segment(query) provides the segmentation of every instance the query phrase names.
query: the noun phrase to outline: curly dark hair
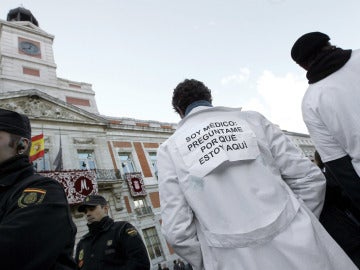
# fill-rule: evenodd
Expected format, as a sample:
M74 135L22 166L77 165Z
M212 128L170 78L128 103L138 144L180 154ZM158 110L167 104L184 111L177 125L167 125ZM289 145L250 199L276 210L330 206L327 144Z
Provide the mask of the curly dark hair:
M177 85L173 92L172 103L173 109L178 113L185 113L186 108L192 103L199 100L204 100L212 102L211 90L205 86L203 82L193 79L186 79Z

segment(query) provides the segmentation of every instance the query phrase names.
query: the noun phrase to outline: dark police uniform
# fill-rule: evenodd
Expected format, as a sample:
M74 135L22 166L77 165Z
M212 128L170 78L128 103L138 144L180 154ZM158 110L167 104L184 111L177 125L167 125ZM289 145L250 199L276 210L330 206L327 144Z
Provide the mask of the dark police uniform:
M146 249L141 237L136 230L130 223L122 221L118 222L114 222L110 217L106 216L93 228L93 224L88 225L89 227L89 233L83 236L77 246L75 259L77 263L78 269L85 270L109 270L113 269L122 270L150 270L150 264Z
M57 181L34 174L33 168L29 161L28 156L24 155L18 155L0 164L0 268L6 270L19 270L76 269L75 263L72 257L76 228L72 220L65 193L62 187Z

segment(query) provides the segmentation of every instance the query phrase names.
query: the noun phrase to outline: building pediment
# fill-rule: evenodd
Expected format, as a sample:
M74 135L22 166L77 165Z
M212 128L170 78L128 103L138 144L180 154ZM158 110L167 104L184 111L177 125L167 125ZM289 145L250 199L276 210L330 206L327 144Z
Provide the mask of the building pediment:
M103 125L107 125L108 121L104 118L98 115L90 113L82 109L35 89L31 89L29 90L22 90L3 93L0 98L0 107L6 109L16 111L27 115L31 119L38 119L50 121L65 122L84 124Z

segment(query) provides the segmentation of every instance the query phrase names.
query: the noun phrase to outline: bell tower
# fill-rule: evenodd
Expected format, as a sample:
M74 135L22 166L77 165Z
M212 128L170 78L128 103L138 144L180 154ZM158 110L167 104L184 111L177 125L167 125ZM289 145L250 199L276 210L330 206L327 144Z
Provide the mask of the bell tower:
M41 29L37 20L31 11L22 7L9 10L6 21L0 20L1 27L0 30L0 53L1 57L0 61L1 69L0 80L1 85L0 92L8 92L29 89L37 89L52 95L50 86L56 86L57 82L56 69L53 53L53 44L54 36Z
M99 114L95 99L95 93L92 89L92 85L88 83L73 81L57 77L57 66L55 62L53 49L54 35L48 33L41 29L37 20L30 10L20 7L9 10L7 17L7 21L0 19L0 94L23 90L36 89L47 94L92 113Z

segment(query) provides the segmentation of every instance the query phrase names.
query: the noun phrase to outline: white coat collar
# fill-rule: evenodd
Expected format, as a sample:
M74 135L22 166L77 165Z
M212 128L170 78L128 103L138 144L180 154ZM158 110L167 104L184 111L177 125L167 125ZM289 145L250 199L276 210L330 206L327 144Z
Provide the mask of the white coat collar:
M191 110L187 116L186 116L178 123L177 128L178 128L188 119L205 111L220 110L225 111L238 110L242 110L242 107L238 108L234 108L219 106L214 107L204 106L198 106Z

